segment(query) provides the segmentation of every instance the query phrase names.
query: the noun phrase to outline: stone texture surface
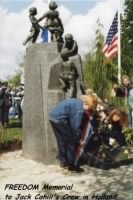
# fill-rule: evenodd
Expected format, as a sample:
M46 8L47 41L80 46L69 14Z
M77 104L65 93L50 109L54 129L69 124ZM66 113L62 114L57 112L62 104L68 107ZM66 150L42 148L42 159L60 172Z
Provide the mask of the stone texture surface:
M23 149L24 155L33 159L47 163L52 163L56 162L56 142L49 124L48 115L49 111L61 100L64 99L64 95L59 89L55 90L48 90L50 72L51 66L55 63L59 56L59 52L61 48L61 44L53 43L47 44L35 44L29 47L26 54L25 61L25 96L24 105L23 128ZM53 79L56 79L58 77L53 76Z
M84 84L84 80L83 69L81 57L78 53L78 55L71 57L70 58L71 61L74 62L78 70L79 76L79 78L77 80L77 97L81 96L82 94L80 87L80 84Z
M0 156L0 200L5 200L5 195L8 194L13 196L11 200L15 200L16 195L19 193L26 195L30 193L32 196L31 200L35 200L34 196L38 193L42 194L55 194L62 195L66 194L73 195L77 195L81 197L80 200L83 200L83 196L84 194L88 195L89 199L90 200L93 194L99 194L106 193L110 194L117 193L118 195L117 200L133 200L133 166L131 165L127 166L123 166L119 168L106 171L105 170L97 169L88 166L84 166L85 172L81 174L65 174L62 169L60 169L58 165L45 165L41 163L33 161L34 160L25 159L22 154L22 151L16 151L14 152L6 153ZM39 184L39 190L9 190L4 190L6 184ZM55 185L73 185L72 190L54 190L42 191L42 187L44 184Z
M83 81L84 80L83 69L81 57L79 54L75 56L68 58L73 62L74 62L77 67L79 73L79 77L80 81Z

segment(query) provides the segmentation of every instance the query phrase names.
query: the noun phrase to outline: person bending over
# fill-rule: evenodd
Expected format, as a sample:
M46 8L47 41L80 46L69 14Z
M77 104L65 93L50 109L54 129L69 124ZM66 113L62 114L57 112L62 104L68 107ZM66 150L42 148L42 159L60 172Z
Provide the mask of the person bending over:
M90 132L91 124L89 124L89 118L91 115L93 110L95 110L97 106L97 99L96 95L84 95L79 98L80 99L73 98L64 100L54 107L52 111L50 112L49 117L50 122L53 129L54 134L56 138L59 152L59 156L60 164L61 167L66 168L71 171L80 171L80 167L78 161L82 153L86 143L87 143L88 134L89 130ZM88 121L87 119L85 124L83 118L88 116ZM79 146L82 147L80 153L79 150ZM77 146L78 148L78 153L77 150ZM84 129L83 127L84 124Z

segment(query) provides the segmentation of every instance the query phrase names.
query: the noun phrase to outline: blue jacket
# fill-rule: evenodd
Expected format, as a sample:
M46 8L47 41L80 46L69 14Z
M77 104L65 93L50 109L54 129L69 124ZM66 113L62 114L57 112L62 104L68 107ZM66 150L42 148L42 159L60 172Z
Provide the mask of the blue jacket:
M131 108L132 110L133 108L133 89L131 89L129 93L129 104Z
M80 134L80 130L81 122L83 115L84 110L83 109L83 104L81 100L80 99L76 99L72 98L70 99L64 100L59 103L52 111L50 114L50 121L52 121L56 123L64 123L68 124L71 128L73 133L77 135L78 137Z

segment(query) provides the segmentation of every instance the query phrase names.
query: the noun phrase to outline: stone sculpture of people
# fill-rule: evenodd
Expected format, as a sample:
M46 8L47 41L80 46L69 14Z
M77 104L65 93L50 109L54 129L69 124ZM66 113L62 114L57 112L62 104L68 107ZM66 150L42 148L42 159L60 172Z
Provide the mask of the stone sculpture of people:
M39 25L37 18L36 20L35 15L37 15L37 9L34 7L33 7L29 9L29 18L32 25L31 30L30 28L30 32L31 32L23 43L23 45L25 45L30 41L32 41L32 43L35 43L39 34L40 30L40 29L44 29Z
M73 39L73 35L69 33L65 35L65 42L62 50L64 55L65 53L67 57L76 56L74 55L78 54L78 47L77 42ZM64 50L65 48L65 52Z
M54 41L63 42L63 38L62 37L64 30L64 28L61 20L59 16L59 12L56 10L58 7L55 1L51 1L49 4L49 11L47 11L41 18L40 17L38 21L40 21L44 19L45 17L46 19L46 25L45 23L44 28L48 28L49 32L50 30L51 36L51 41Z
M77 68L73 62L69 61L69 60L65 53L65 48L62 52L61 56L62 60L62 71L59 76L59 81L61 89L66 93L68 93L68 97L71 98L76 98L77 96L77 80L79 76Z

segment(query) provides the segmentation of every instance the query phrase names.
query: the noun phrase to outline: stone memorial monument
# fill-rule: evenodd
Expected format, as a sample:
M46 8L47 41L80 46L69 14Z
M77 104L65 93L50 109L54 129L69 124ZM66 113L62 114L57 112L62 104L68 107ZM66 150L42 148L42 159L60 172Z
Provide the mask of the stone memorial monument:
M48 164L54 164L57 160L57 148L56 143L52 129L49 123L49 113L54 106L59 102L64 99L68 97L76 97L80 95L82 91L80 86L82 85L83 79L82 67L81 63L81 59L79 55L77 55L78 51L78 47L71 34L68 34L70 40L67 45L62 43L62 35L60 31L58 33L57 27L54 29L52 25L52 32L48 24L48 27L52 37L52 41L48 43L33 44L27 48L25 59L25 91L24 104L23 127L23 152L24 156L28 157L37 161L45 162L43 163ZM39 19L37 23L50 13L55 12L56 4L51 2L50 5L50 10ZM53 21L56 21L59 15L51 15ZM26 43L30 40L28 38L25 43ZM76 45L76 52L75 49L75 43Z

